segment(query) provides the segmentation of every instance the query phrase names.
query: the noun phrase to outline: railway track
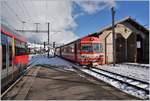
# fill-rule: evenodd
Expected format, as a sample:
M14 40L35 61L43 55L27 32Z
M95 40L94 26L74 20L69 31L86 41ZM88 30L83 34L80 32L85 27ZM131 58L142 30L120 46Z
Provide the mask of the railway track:
M124 83L136 88L137 89L138 89L145 91L148 95L149 93L149 83L142 81L137 79L131 78L130 77L118 74L105 70L97 68L91 68L90 70L98 74L103 75L110 78L120 82L123 83Z
M144 99L149 99L149 83L142 81L137 79L131 78L130 77L118 74L105 70L95 67L91 68L84 69L80 66L73 64L73 67L76 68L78 68L76 69L86 73L90 75L107 83L123 91L139 98Z

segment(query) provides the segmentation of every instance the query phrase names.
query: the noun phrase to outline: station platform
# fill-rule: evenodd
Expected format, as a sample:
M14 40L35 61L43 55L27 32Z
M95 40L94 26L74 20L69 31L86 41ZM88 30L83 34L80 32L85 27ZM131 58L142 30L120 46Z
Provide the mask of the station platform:
M4 100L139 100L138 98L134 97L123 92L101 81L98 82L100 83L95 83L83 76L81 76L76 72L63 69L51 66L47 66L39 65L38 66L34 66L23 76L21 80L6 93L2 98Z

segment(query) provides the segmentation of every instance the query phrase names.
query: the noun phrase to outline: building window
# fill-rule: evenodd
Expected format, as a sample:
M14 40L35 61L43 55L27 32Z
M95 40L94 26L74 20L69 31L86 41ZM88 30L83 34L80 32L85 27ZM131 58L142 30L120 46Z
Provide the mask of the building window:
M137 48L141 48L141 42L139 41L137 41Z

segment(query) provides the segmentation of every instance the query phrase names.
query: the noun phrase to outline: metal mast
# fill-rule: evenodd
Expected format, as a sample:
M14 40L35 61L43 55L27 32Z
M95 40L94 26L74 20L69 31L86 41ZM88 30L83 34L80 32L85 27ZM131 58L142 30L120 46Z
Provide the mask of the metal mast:
M116 58L116 53L115 40L115 23L114 25L115 19L115 11L113 6L111 10L112 12L112 28L113 42L113 66L115 66Z
M47 57L49 58L49 25L50 23L48 21L48 53Z

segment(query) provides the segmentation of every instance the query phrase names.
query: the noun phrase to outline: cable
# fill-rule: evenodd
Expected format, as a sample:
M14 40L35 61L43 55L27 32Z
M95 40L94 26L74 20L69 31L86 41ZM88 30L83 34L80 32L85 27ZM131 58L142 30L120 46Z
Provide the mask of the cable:
M47 5L47 0L45 0L45 22L47 22L47 12L46 12L48 8Z
M33 0L31 0L32 7L35 8L36 6L34 4ZM35 14L33 15L37 15L37 13L35 9L34 10Z
M20 22L22 22L21 18L20 18L16 12L8 5L6 1L4 1L5 5L7 6L9 10L13 12L13 14L17 17Z
M31 17L27 9L26 10L26 5L25 7L23 0L22 3L24 9L26 13L29 18L30 20L31 18ZM29 20L29 22L30 22L30 21Z
M24 16L26 16L25 12L21 5L20 4L18 0L17 3L22 12Z
M2 5L4 9L5 8L8 9L9 14L13 15L12 18L18 22L18 20L15 14L9 10L6 6ZM2 15L2 20L3 18L2 22L3 20L5 24L5 22L9 25L11 24L4 18L9 16L6 16ZM20 21L19 22L20 24ZM12 28L12 25L11 26Z

